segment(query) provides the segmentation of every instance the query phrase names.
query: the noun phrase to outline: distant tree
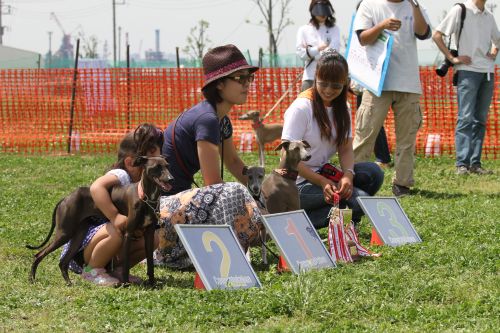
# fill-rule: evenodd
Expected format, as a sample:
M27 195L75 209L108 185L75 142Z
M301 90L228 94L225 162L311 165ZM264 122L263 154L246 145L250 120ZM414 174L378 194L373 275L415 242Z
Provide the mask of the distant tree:
M84 33L82 29L78 34L78 38L80 38L81 42L82 50L81 57L89 59L94 59L98 58L98 54L97 50L98 48L99 42L98 38L94 35L92 35L87 38Z
M271 66L275 66L275 60L278 53L278 47L281 35L285 28L293 24L289 17L291 0L250 0L258 6L260 11L264 18L264 20L259 21L257 24L266 28L269 36L269 43L268 50L270 54ZM251 23L248 19L246 23Z
M187 38L187 45L181 50L185 53L189 55L194 59L201 62L203 56L205 52L208 48L211 41L208 37L207 32L209 25L208 21L200 20L196 26L192 27L189 34Z

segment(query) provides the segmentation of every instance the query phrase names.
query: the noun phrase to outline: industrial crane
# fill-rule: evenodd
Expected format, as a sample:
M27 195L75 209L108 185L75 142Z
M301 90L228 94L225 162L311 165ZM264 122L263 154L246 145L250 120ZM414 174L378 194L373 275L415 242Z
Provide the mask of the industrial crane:
M66 59L71 59L73 56L73 46L71 43L71 34L66 33L64 28L58 18L54 12L50 12L50 18L54 20L56 22L63 34L62 42L61 45L59 49L54 55L55 58Z

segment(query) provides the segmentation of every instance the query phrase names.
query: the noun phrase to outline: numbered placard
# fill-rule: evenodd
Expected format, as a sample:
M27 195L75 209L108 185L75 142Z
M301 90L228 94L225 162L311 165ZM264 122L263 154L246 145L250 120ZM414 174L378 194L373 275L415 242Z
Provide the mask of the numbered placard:
M422 241L400 204L398 200L394 197L358 197L357 199L364 211L374 226L378 234L384 243L390 246L397 246L409 243L417 243Z
M296 274L313 269L336 267L335 262L327 251L315 229L303 209L290 212L265 215L263 216L266 229L270 234L276 243L282 255L293 272Z
M176 224L175 229L195 267L204 285L207 290L218 289L239 289L255 287L261 287L260 281L249 263L246 259L245 255L236 237L230 226L226 225L196 225Z

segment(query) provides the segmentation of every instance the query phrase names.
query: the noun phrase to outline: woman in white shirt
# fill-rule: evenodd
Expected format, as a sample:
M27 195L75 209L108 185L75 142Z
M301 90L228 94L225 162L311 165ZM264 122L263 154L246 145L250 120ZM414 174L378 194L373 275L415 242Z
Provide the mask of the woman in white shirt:
M298 168L299 175L297 182L300 198L300 205L306 212L314 226L319 229L328 225L328 215L333 201L334 193L340 195L341 205L346 205L353 210L353 223L359 222L363 212L356 200L357 196L374 196L383 184L384 174L380 167L372 162L354 163L351 128L351 119L347 103L347 93L349 86L348 65L345 59L337 52L331 49L325 49L318 60L318 66L312 88L303 91L285 112L282 140L305 140L311 145L311 158L307 161L300 162ZM336 152L338 154L343 175L338 181L334 181L317 173L322 166L329 162Z
M312 87L317 64L317 60L321 51L328 48L339 50L340 46L340 31L336 24L335 12L329 0L312 0L309 9L311 17L309 24L300 27L297 34L296 51L297 55L305 61L305 67L302 79L302 91Z

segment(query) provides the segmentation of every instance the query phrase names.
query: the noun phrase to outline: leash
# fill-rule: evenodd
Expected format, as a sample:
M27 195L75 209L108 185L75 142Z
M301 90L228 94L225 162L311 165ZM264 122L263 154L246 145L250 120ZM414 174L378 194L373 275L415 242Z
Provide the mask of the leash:
M289 87L278 100L272 107L264 116L261 120L261 122L267 118L277 107L283 100L291 91L302 76L305 71L314 60L314 58L311 58L304 68L297 76L293 81Z
M157 218L159 221L160 219L160 210L159 208L160 204L160 200L151 200L148 196L144 191L142 183L142 178L138 185L138 195L140 200L144 203L150 208ZM153 207L154 204L157 207Z
M268 247L263 237L262 233L259 232L259 236L261 243L267 250L269 252L279 261L280 257L273 251Z

